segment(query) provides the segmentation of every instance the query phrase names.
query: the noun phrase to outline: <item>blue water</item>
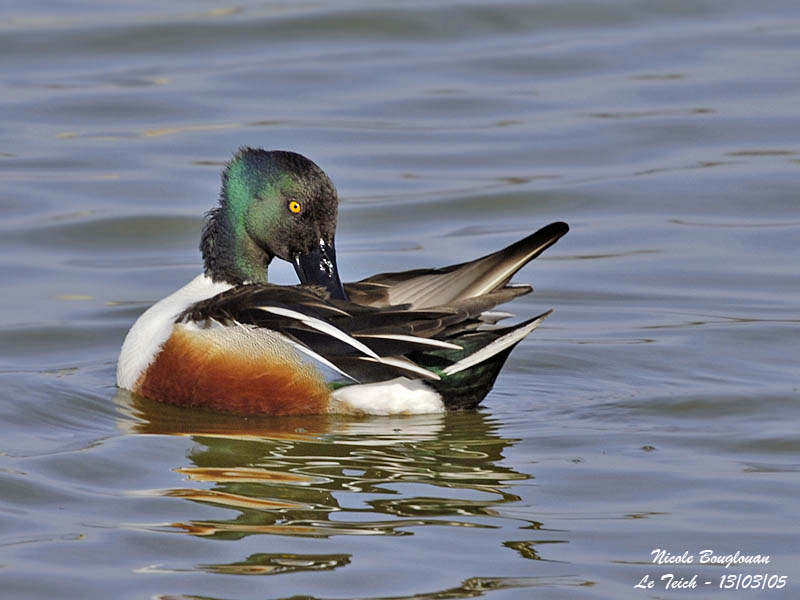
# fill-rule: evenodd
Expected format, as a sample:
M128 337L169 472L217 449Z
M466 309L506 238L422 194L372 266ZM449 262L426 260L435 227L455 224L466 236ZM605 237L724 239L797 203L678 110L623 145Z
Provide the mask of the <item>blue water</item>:
M0 12L0 290L0 589L10 598L313 599L566 598L796 598L799 582L800 458L798 352L800 301L797 253L800 230L800 80L796 75L800 6L790 1L416 2L63 3L44 0ZM126 331L143 309L196 276L202 266L197 248L203 213L215 203L224 162L242 145L299 151L321 165L336 183L341 200L337 247L344 280L381 272L454 263L497 249L555 219L570 222L571 232L516 277L537 290L509 306L520 318L555 308L545 324L514 351L493 391L477 412L402 418L329 418L249 419L184 411L138 398L114 388L116 357ZM770 555L769 564L725 567L698 564L703 548L719 554ZM695 556L692 564L652 564L656 548ZM664 590L666 573L697 580L698 589ZM275 269L277 281L293 281L292 269ZM766 574L764 589L740 589ZM733 574L740 588L719 589ZM634 588L646 576L654 588Z

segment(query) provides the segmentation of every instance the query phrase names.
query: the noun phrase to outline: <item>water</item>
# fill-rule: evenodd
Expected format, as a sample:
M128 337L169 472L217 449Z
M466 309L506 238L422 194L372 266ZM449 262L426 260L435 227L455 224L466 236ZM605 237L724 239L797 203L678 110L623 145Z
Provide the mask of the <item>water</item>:
M1 18L0 273L3 303L0 338L0 583L8 598L400 599L493 598L794 598L800 590L798 340L800 321L797 253L800 230L800 80L796 76L800 13L796 2L666 1L544 2L156 3L41 2L4 7ZM450 264L500 247L555 219L569 222L573 231L517 277L538 290L511 305L520 317L556 308L540 330L515 350L494 390L478 412L408 418L243 419L182 411L136 398L113 387L117 352L127 328L146 307L192 278L200 268L197 246L202 214L215 202L222 163L242 144L301 151L322 166L337 184L342 199L337 249L346 281L381 271ZM720 590L724 575L786 575L782 590ZM770 555L769 565L729 567L698 565L700 551ZM696 556L690 565L652 565L652 549ZM698 578L699 589L664 590L665 573ZM647 575L654 588L634 588ZM290 267L275 273L290 282Z

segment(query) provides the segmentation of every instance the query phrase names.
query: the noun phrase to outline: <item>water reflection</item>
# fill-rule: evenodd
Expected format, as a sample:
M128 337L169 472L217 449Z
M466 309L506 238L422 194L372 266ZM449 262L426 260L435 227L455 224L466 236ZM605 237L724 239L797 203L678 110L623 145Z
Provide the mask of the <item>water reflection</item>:
M490 416L477 412L390 418L349 418L326 416L287 418L248 418L188 411L145 399L120 391L116 401L129 416L120 425L131 433L187 436L195 442L188 456L189 463L174 468L185 477L186 486L159 491L166 496L235 510L232 518L208 520L191 519L166 525L162 530L221 540L234 540L257 534L322 538L334 536L408 536L421 526L498 529L497 519L510 518L497 510L497 506L521 499L510 491L511 483L532 478L502 464L504 450L516 441L498 436L498 425ZM349 564L349 554L254 554L232 564L197 565L198 569L217 573L240 574L270 574L314 570L330 570ZM529 542L509 541L503 545L526 558L541 560ZM529 525L537 530L542 524L530 521Z
M263 575L285 573L300 571L309 571L330 570L346 565L350 562L350 555L344 554L307 555L276 553L259 553L249 556L245 561L229 564L214 564L200 565L200 568L208 572L214 573L238 575Z
M491 592L519 588L530 588L559 586L567 588L578 587L593 587L594 582L573 576L562 576L560 577L477 577L466 579L458 586L444 589L433 592L401 596L377 596L363 597L358 600L451 600L483 597ZM185 595L160 595L154 596L155 600L216 600L209 596ZM307 596L293 596L284 600L326 600L315 596Z

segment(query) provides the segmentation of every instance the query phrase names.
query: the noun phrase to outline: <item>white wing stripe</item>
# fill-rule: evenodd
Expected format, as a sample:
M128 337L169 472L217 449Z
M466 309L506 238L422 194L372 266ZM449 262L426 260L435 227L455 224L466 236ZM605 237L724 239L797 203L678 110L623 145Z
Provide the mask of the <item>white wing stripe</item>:
M419 366L412 362L411 360L398 357L384 357L377 360L367 357L359 357L361 360L371 362L377 362L388 365L418 374L426 379L437 380L437 381L442 378L434 372Z
M294 310L270 306L259 306L258 309L275 314L295 319L323 333L341 341L357 349L363 353L380 361L380 357L368 347L362 343L330 324L310 316Z
M390 340L405 341L446 349L462 350L461 346L451 343L434 339L402 334L355 334L355 337L364 338L376 338Z
M527 325L514 330L502 336L471 355L441 370L444 375L449 376L462 371L482 362L515 344L525 337L538 327L539 325L551 312L547 312Z
M327 359L313 351L307 347L285 336L283 336L285 340L289 342L294 348L325 365L349 379L353 381L357 384L360 384L360 381L339 368Z

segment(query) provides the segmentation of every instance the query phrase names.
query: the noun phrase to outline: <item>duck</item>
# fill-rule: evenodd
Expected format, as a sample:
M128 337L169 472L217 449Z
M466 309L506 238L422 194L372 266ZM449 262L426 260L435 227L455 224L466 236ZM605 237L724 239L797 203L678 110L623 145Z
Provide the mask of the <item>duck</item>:
M499 251L456 265L377 274L355 282L341 283L334 249L339 197L331 180L318 165L297 152L244 147L224 167L218 205L206 213L200 245L204 268L198 276L142 313L127 333L117 363L116 386L146 398L187 408L248 415L297 415L320 414L378 415L422 414L476 408L488 394L512 349L539 326L552 310L510 326L498 326L497 322L512 315L494 308L532 291L531 285L510 282L516 272L567 233L568 224L556 221ZM292 264L300 283L296 285L279 285L268 281L269 266L276 257Z

